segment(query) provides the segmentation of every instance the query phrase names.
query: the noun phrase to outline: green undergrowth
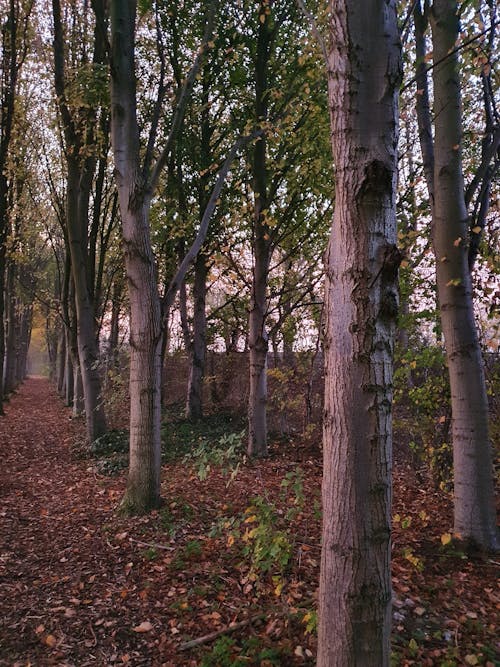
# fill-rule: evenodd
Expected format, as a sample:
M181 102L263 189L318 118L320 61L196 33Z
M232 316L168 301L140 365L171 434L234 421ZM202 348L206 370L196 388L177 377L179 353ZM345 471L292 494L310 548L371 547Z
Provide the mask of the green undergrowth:
M202 480L206 478L213 467L220 467L234 477L243 458L243 425L241 420L226 414L209 415L199 421L192 421L178 416L181 410L169 407L165 412L161 428L162 463L171 463L182 460L186 463L193 466L198 477ZM96 471L103 475L112 476L118 474L128 467L129 433L125 430L112 430L97 439L85 448L85 456L95 459Z

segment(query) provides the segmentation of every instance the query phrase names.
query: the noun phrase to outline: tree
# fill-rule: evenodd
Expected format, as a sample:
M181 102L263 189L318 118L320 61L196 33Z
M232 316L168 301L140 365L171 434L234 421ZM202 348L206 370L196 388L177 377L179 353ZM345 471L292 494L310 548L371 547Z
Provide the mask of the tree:
M105 60L105 42L99 26L99 13L95 23L92 46L93 50L91 63L87 61L89 55L85 44L72 45L79 57L78 70L72 92L66 78L64 30L62 21L60 0L53 0L55 90L64 133L65 144L64 151L67 168L67 181L65 221L77 322L76 333L77 350L75 355L77 378L82 383L88 439L90 443L106 432L106 422L101 395L101 381L99 367L99 353L95 320L95 312L90 272L93 261L89 261L89 214L92 185L98 159L96 148L99 144L97 130L102 84L99 80ZM104 5L96 0L95 4L96 12L104 14Z
M457 3L452 0L435 0L431 7L427 1L422 12L418 2L415 11L417 53L417 105L420 138L427 184L431 203L432 225L432 240L436 263L436 275L440 315L445 344L451 392L454 486L454 531L461 539L473 541L485 549L500 549L495 510L492 456L488 428L488 404L482 358L474 315L472 284L469 266L469 238L474 238L484 225L475 226L477 221L473 214L474 226L470 230L461 152L463 141L461 98L461 86L457 45L459 33L459 13ZM425 53L425 30L427 19L431 22L433 53L434 137L432 131ZM486 162L482 176L491 178L490 164L495 158L495 149ZM479 187L480 199L484 196ZM489 185L484 188L489 193Z
M396 245L395 193L397 161L397 94L401 74L400 51L395 2L342 0L330 2L328 69L329 99L332 144L335 168L335 209L327 256L326 291L324 456L322 549L319 604L318 666L323 667L354 665L389 666L389 638L391 619L390 530L392 425L391 421L393 340L397 310L397 276L400 255Z
M15 121L17 88L21 69L26 58L29 43L28 34L32 9L34 4L33 0L24 3L19 0L9 0L1 5L5 17L1 28L0 59L1 76L0 83L0 414L3 414L3 386L5 342L4 311L5 307L4 296L6 261L6 245L9 226L9 193L12 183L9 177L9 165L11 145Z

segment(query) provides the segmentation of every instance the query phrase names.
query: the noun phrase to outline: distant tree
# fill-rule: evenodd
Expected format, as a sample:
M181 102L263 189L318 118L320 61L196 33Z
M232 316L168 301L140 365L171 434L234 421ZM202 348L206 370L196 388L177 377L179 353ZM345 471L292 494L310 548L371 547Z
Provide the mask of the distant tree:
M64 224L71 269L71 286L74 296L76 323L73 339L73 359L77 381L82 385L88 438L91 442L106 432L107 427L101 394L101 383L94 297L94 258L89 251L90 203L92 188L102 142L99 137L99 119L107 114L102 103L107 84L102 75L106 60L105 36L101 32L99 22L103 16L97 16L91 36L85 35L86 42L70 43L72 50L71 59L77 69L72 78L68 76L67 39L66 41L60 0L53 0L54 41L53 46L55 92L64 135L64 153L66 164L66 194ZM104 3L95 1L95 11L104 14Z
M326 291L324 453L322 550L319 601L318 667L388 666L390 659L391 593L390 560L392 431L392 365L393 341L398 302L397 285L399 254L396 245L395 205L398 125L397 97L401 73L400 50L395 1L372 0L362 3L355 0L335 0L330 3L330 42L327 54L331 135L335 169L335 210L326 261Z

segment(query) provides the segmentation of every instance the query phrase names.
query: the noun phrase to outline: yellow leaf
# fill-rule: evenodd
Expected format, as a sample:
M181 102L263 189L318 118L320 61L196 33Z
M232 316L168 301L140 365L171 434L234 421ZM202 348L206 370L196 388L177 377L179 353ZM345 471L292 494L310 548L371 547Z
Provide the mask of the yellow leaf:
M277 584L274 590L274 595L278 597L281 593L283 588L283 582L281 582Z
M256 515L252 515L248 517L244 520L244 523L251 523L257 521L257 517Z
M482 228L479 226L474 226L471 231L476 234L478 234L480 233Z
M480 664L479 663L479 661L476 655L474 654L469 654L465 656L465 661L468 665L472 665L472 666Z
M452 535L450 533L446 533L441 535L441 543L445 546L450 543L452 539Z
M411 361L409 365L410 365L410 368L415 369L416 369L417 365L417 363L414 359L413 361Z
M141 624L133 628L133 631L137 633L143 633L148 632L153 629L153 625L148 621L143 621Z
M234 544L235 540L234 536L233 535L229 535L227 539L227 546L230 547Z

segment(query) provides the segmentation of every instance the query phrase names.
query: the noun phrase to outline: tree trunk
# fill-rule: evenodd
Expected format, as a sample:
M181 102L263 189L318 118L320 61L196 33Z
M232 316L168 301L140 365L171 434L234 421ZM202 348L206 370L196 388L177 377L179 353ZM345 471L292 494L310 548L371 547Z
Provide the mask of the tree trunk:
M16 310L17 301L14 288L15 270L15 265L11 260L7 266L6 277L5 293L6 307L6 319L5 354L3 374L3 385L5 396L15 390L16 386L16 361L18 352L17 348L19 341L16 335L16 319L17 315Z
M79 417L84 413L85 407L81 369L78 355L74 355L72 358L73 364L73 407L72 411L73 417Z
M397 311L397 271L400 257L396 245L395 197L397 158L397 92L401 74L399 39L394 1L370 0L362 4L354 0L331 1L331 43L328 62L329 99L336 178L335 210L327 257L326 276L325 391L322 553L319 601L318 666L388 667L390 656L391 595L390 560L392 426L391 421L393 341Z
M267 310L267 297L266 293L269 264L269 254L266 246L255 253L255 262L252 289L252 298L249 319L249 351L250 379L248 417L249 438L248 443L248 455L258 457L266 456L268 452L267 445L267 372L268 338L265 325Z
M193 337L191 349L191 361L187 396L186 415L188 419L197 420L203 418L203 383L206 354L206 285L207 274L206 256L201 252L196 259L194 269L194 277L193 296L194 306L193 329Z
M462 137L460 82L457 53L453 52L459 36L458 4L452 0L435 0L431 14L434 61L436 65L433 69L435 133L433 244L436 258L436 268L439 303L449 371L451 393L454 472L454 532L463 539L472 540L484 548L495 550L500 548L495 515L492 455L488 430L488 407L482 358L474 317L471 281L467 254L468 216L465 204L463 174L460 149Z
M271 231L266 221L265 213L268 206L267 140L263 135L256 143L253 153L252 173L254 197L254 239L253 246L254 262L248 334L250 378L248 413L248 456L264 457L268 454L267 444L267 356L269 344L266 328L267 306L267 288L269 268L272 251L271 240ZM258 30L255 65L255 114L257 123L265 123L268 119L268 85L269 63L274 32L272 12L261 14Z
M59 333L59 338L58 342L57 355L56 371L57 375L57 389L58 393L62 398L64 395L64 381L65 373L66 351L66 339L64 330L64 326Z
M27 377L27 364L28 352L30 344L32 331L33 308L32 305L24 305L21 321L20 340L20 349L19 360L17 370L17 382L20 383Z
M140 167L140 145L136 111L134 44L135 26L135 2L111 1L112 44L111 51L111 80L112 141L122 223L126 273L128 281L130 308L130 462L127 488L122 504L123 510L129 513L142 513L160 504L160 471L161 457L160 426L161 410L160 367L162 327L156 269L151 243L149 225L150 194L145 192L144 175Z
M87 252L88 198L88 187L85 182L84 174L78 160L68 158L67 195L67 229L71 259L71 268L74 285L74 292L77 326L77 340L81 378L84 400L88 441L92 442L106 432L107 428L101 394L101 382L99 364L99 352L96 338L94 310L89 291L86 262Z
M115 280L113 285L112 300L112 307L109 339L108 352L108 367L117 370L119 367L119 332L120 316L122 304L122 280Z

